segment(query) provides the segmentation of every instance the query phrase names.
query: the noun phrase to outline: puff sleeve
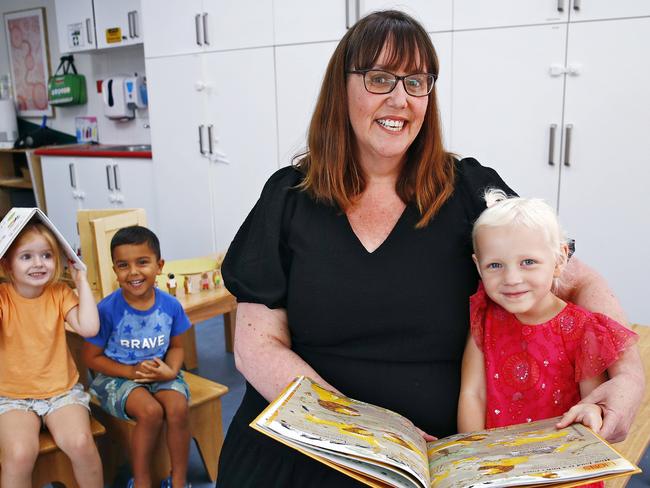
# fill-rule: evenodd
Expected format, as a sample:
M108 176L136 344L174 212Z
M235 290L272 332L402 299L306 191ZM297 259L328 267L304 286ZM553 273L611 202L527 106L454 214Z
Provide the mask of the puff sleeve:
M483 351L484 333L484 325L488 304L488 298L481 282L476 293L470 297L470 329L472 337L479 349Z
M576 383L602 373L619 359L621 353L635 343L638 339L638 335L612 319L600 313L591 313L585 318L582 337L576 351L575 362L575 377Z
M285 167L273 174L266 183L259 199L241 226L229 248L222 264L222 273L226 287L236 297L238 302L249 302L263 304L270 308L281 308L286 307L287 278L290 266L291 256L286 241L287 228L297 191L294 187L299 183L302 177L300 172L292 167Z

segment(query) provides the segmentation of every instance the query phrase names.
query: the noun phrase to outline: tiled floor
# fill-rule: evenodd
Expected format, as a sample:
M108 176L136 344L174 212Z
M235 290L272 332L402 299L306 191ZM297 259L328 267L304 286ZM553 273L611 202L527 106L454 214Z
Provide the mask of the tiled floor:
M240 402L244 392L244 378L235 370L233 355L225 352L223 332L223 318L218 318L201 323L197 325L196 332L199 363L198 374L228 386L230 391L222 400L223 422L224 432L230 423L233 415ZM192 443L190 466L188 478L194 488L208 488L214 486L209 480L196 448ZM645 454L640 465L645 473L633 477L626 488L650 488L650 449ZM125 485L129 475L125 468L112 487L121 488Z

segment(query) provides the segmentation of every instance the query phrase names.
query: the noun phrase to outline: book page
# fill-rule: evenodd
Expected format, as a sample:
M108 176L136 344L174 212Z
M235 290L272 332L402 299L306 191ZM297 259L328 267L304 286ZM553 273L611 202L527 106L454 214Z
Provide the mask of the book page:
M583 479L613 473L638 470L635 466L624 459L613 449L582 424L574 424L558 431L555 427L559 417L530 423L466 434L458 434L428 444L429 463L431 488L500 487L557 483L578 479Z
M285 440L302 446L307 445L350 456L359 460L370 460L376 464L391 466L404 471L420 482L423 487L428 485L428 462L425 452L426 447L424 441L410 421L397 413L369 404L337 395L321 387L307 378L300 377L254 422L258 427L271 431Z

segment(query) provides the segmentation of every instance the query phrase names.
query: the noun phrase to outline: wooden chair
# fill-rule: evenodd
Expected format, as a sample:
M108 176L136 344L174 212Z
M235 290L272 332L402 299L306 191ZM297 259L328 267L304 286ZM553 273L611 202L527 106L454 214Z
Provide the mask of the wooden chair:
M107 210L78 210L77 215L82 258L88 268L88 279L90 286L98 301L108 295L118 287L112 268L110 248L110 242L113 236L120 228L135 225L147 226L146 215L144 209L109 209Z
M62 484L67 488L79 488L74 477L73 469L69 459L58 447L55 443L50 433L46 430L42 430L39 436L39 455L32 476L32 485L39 488L48 483L57 483ZM94 438L98 437L105 434L106 430L102 424L91 416L91 431Z
M185 378L189 386L191 394L191 400L189 406L189 420L191 436L196 444L209 477L212 482L216 481L219 457L224 438L221 418L221 398L229 389L225 386L190 373L184 372ZM104 455L105 471L115 473L118 467L128 460L127 455L130 451L131 441L135 422L119 419L108 414L101 409L97 400L92 398L93 415L106 425L108 443L109 448ZM154 486L158 486L163 479L170 475L171 466L167 448L165 431L163 430L152 455L152 477ZM110 478L106 482L113 482Z

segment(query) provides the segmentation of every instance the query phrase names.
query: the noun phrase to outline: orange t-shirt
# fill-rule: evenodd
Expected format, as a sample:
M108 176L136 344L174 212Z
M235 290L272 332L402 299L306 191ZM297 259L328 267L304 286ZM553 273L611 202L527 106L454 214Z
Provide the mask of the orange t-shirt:
M78 298L68 286L62 283L56 283L46 287L41 296L32 299L21 297L10 283L1 283L0 288L0 396L15 398L49 398L70 390L78 380L79 376L76 366L67 346L64 324L65 315L78 303Z

